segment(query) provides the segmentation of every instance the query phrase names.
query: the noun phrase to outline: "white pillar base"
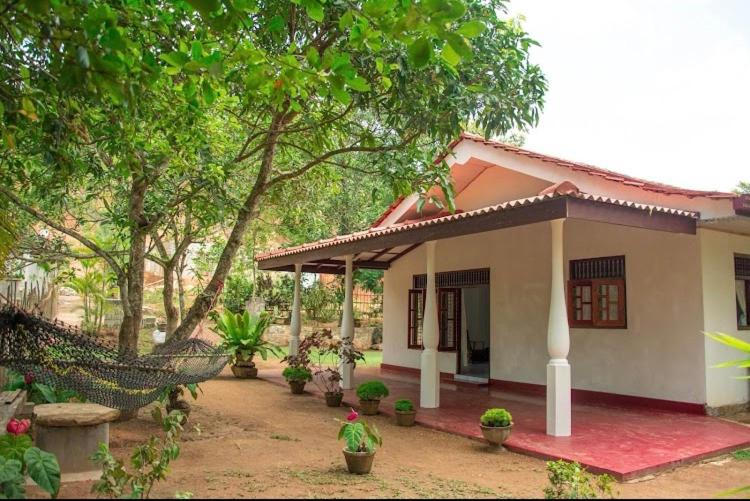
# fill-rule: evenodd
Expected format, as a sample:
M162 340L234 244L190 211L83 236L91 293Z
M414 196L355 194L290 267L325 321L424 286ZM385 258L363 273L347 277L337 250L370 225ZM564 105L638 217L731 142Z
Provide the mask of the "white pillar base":
M563 359L552 359L547 366L546 408L547 412L546 419L547 434L552 436L561 437L567 437L571 435L571 368L567 361Z
M438 367L438 350L426 348L422 351L420 365L421 369L420 384L420 407L425 408L438 408L440 405L440 375Z

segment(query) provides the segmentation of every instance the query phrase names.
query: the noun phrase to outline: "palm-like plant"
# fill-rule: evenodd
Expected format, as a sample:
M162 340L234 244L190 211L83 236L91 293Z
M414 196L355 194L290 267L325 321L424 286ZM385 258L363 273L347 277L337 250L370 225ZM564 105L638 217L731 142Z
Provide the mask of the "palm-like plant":
M750 355L750 343L736 337L724 333L712 332L708 332L704 335L716 341ZM727 368L731 367L744 368L750 368L750 358L745 359L734 360L721 363L714 366L716 368ZM744 376L737 376L738 379L750 379L750 376L746 375Z
M227 310L212 315L216 325L214 331L222 338L221 346L231 354L231 364L252 362L253 357L257 354L265 361L269 354L278 354L277 346L265 340L263 336L271 323L271 317L264 313L253 315L246 311L242 313L236 313Z

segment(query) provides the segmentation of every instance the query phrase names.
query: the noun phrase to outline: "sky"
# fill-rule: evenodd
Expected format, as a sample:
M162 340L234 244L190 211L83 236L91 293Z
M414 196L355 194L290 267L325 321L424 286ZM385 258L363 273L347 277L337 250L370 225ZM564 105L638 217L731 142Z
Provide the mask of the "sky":
M634 176L688 188L725 191L734 189L740 180L750 180L750 27L750 0L511 0L508 5L510 15L525 15L524 28L543 46L532 51L533 61L540 65L550 84L540 124L528 134L524 148L586 163Z

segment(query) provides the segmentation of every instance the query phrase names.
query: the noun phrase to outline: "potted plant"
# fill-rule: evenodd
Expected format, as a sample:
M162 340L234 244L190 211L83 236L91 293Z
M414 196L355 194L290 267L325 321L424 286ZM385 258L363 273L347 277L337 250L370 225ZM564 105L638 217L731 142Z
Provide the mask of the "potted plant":
M412 426L415 424L416 410L411 400L407 399L400 399L395 402L394 407L397 424L400 426Z
M293 394L303 394L306 383L312 380L312 373L307 367L289 366L283 370L282 375L287 381Z
M375 426L368 424L365 420L360 420L357 412L352 409L350 413L347 417L347 421L343 423L338 435L339 439L344 439L346 444L343 451L347 465L348 471L353 474L368 474L371 470L377 446L382 446L382 440Z
M235 377L244 379L257 377L257 369L253 360L255 355L259 354L263 360L266 360L269 353L276 354L278 347L270 343L263 338L265 332L270 325L271 319L267 314L251 315L247 310L243 313L236 313L226 310L221 313L212 315L216 325L214 330L221 338L221 346L231 354L230 361L232 371Z
M513 425L511 414L507 410L500 408L490 408L480 417L480 426L485 439L491 444L495 446L502 445L510 436Z
M344 395L341 385L341 376L339 368L342 364L351 364L356 367L356 362L364 359L364 355L358 351L350 344L344 344L333 339L330 329L324 329L309 336L299 345L309 352L315 347L317 354L316 361L310 362L313 369L313 383L325 394L326 404L330 407L340 407Z
M362 414L367 415L375 415L378 413L378 409L381 399L389 395L389 391L385 384L378 380L372 380L359 385L356 391L359 401Z

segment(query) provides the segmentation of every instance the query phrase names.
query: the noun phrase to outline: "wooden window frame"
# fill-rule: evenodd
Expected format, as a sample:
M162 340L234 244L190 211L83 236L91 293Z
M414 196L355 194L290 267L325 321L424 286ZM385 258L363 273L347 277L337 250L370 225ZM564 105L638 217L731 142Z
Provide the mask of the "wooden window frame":
M737 254L734 256L735 264L735 281L740 281L744 282L745 288L745 299L746 303L745 308L746 314L748 318L748 326L739 325L739 312L737 312L737 329L745 331L750 329L750 276L746 276L742 271L743 271L737 263L740 260L750 261L750 256Z
M567 284L567 301L568 323L570 328L605 329L627 329L627 297L625 273L625 255L620 256L602 257L587 259L571 260L569 264L570 275ZM584 286L591 288L591 320L576 320L577 309L576 305L575 288ZM601 299L607 297L610 286L616 286L618 290L617 310L618 320L606 320L601 317ZM602 296L600 289L603 285L608 293Z
M407 315L408 319L407 342L408 349L423 349L422 343L416 344L412 342L417 339L421 340L419 329L421 329L421 324L423 320L425 303L425 289L409 289L408 296L408 306ZM413 303L413 299L416 294L419 294L421 305L421 309L422 315L417 318L418 325L412 325L412 313L415 311L421 311Z
M438 312L438 351L443 352L456 352L458 349L458 345L461 322L461 311L460 288L438 288L436 292L436 299ZM417 338L422 339L419 332L423 318L426 295L426 290L414 288L408 290L407 329L407 349L424 350L423 344L416 344L412 342ZM445 347L441 342L441 321L442 313L441 294L448 291L456 293L457 297L455 302L453 342L453 347ZM415 309L413 299L418 293L421 301L421 308L422 316L417 319L418 325L412 325L412 313Z
M438 288L437 298L438 320L438 351L445 352L457 352L458 343L461 326L461 289L456 287ZM450 293L455 294L454 302L453 321L454 328L452 333L453 341L453 346L447 347L442 343L442 319L443 315L442 300L442 295Z

